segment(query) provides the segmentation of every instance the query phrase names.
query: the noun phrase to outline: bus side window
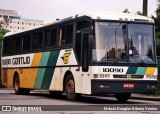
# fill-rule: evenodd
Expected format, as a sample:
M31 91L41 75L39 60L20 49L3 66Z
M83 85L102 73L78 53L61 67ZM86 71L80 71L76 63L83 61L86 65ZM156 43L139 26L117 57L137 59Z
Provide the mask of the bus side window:
M18 37L16 37L15 41L16 39L16 53L21 51L22 48L21 47L22 38Z
M57 29L55 28L53 29L51 29L51 38L49 42L50 42L50 45L51 47L56 46L57 40Z
M60 38L59 45L65 45L65 26L63 26L61 27L59 33L60 31Z
M61 45L72 44L73 34L73 24L70 24L63 26L59 28L59 47Z
M37 33L33 33L32 36L32 49L36 49L37 47Z
M3 42L3 53L6 54L10 54L11 52L11 39L9 37L7 40L6 38Z
M43 43L43 32L41 31L42 32L38 32L38 40L37 45L38 49L42 49L43 45L42 41Z
M68 24L70 25L66 25L66 33L65 40L65 44L72 44L73 34L73 24Z
M31 44L30 46L31 42L31 35L27 34L29 35L24 35L23 38L23 50L25 51L29 51L30 49Z
M16 38L13 38L12 41L12 53L15 53L16 51Z
M12 53L16 53L20 52L22 48L21 47L22 39L20 37L16 37L12 39Z
M62 41L62 28L60 28L59 31L59 39L58 46L60 46Z
M49 29L47 30L45 30L45 47L50 47L50 42L51 34L51 30Z

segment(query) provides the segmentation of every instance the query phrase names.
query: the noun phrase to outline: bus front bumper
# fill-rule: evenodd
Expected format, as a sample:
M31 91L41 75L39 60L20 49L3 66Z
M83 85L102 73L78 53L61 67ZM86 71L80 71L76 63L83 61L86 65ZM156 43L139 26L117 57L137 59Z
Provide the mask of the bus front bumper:
M156 80L101 80L95 79L97 80L93 79L95 80L91 80L91 90L92 94L106 94L123 93L136 93L155 94L157 85L158 85L158 81Z

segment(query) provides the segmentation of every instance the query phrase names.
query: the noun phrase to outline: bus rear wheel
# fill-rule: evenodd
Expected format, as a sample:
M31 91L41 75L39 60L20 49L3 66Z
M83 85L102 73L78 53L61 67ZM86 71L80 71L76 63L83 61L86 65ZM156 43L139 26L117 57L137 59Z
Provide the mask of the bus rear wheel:
M67 99L72 101L77 100L79 99L80 95L81 94L75 93L75 84L73 76L71 74L69 75L68 76L66 80L65 87L65 91Z
M20 88L20 80L18 75L16 75L14 79L14 83L13 81L14 86L15 94L19 95L22 94L29 94L30 90L25 88Z
M132 93L126 93L124 94L115 94L115 96L119 103L120 102L122 103L125 102L130 98L131 94Z

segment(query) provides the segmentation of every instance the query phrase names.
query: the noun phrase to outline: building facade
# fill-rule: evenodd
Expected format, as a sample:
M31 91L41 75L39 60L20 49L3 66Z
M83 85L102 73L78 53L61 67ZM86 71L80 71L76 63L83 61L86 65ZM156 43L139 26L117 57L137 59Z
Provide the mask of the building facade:
M20 18L22 17L18 15L17 11L13 10L10 10L0 9L0 21L4 21L4 23L6 19L7 21L7 23L3 24L3 28L4 28L12 32L16 31L20 31L22 30L34 28L39 26L43 25L43 21L42 20L38 20L30 19Z

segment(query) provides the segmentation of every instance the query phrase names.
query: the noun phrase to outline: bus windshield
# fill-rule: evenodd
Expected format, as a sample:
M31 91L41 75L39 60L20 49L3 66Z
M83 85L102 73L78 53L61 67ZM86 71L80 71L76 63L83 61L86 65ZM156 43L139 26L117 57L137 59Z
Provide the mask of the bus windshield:
M137 63L154 64L155 62L155 54L154 39L154 35L153 30L154 32L154 26L150 24L143 24L127 23L107 22L96 22L95 25L95 38L92 50L92 60L96 62L104 62L111 61L124 62Z

